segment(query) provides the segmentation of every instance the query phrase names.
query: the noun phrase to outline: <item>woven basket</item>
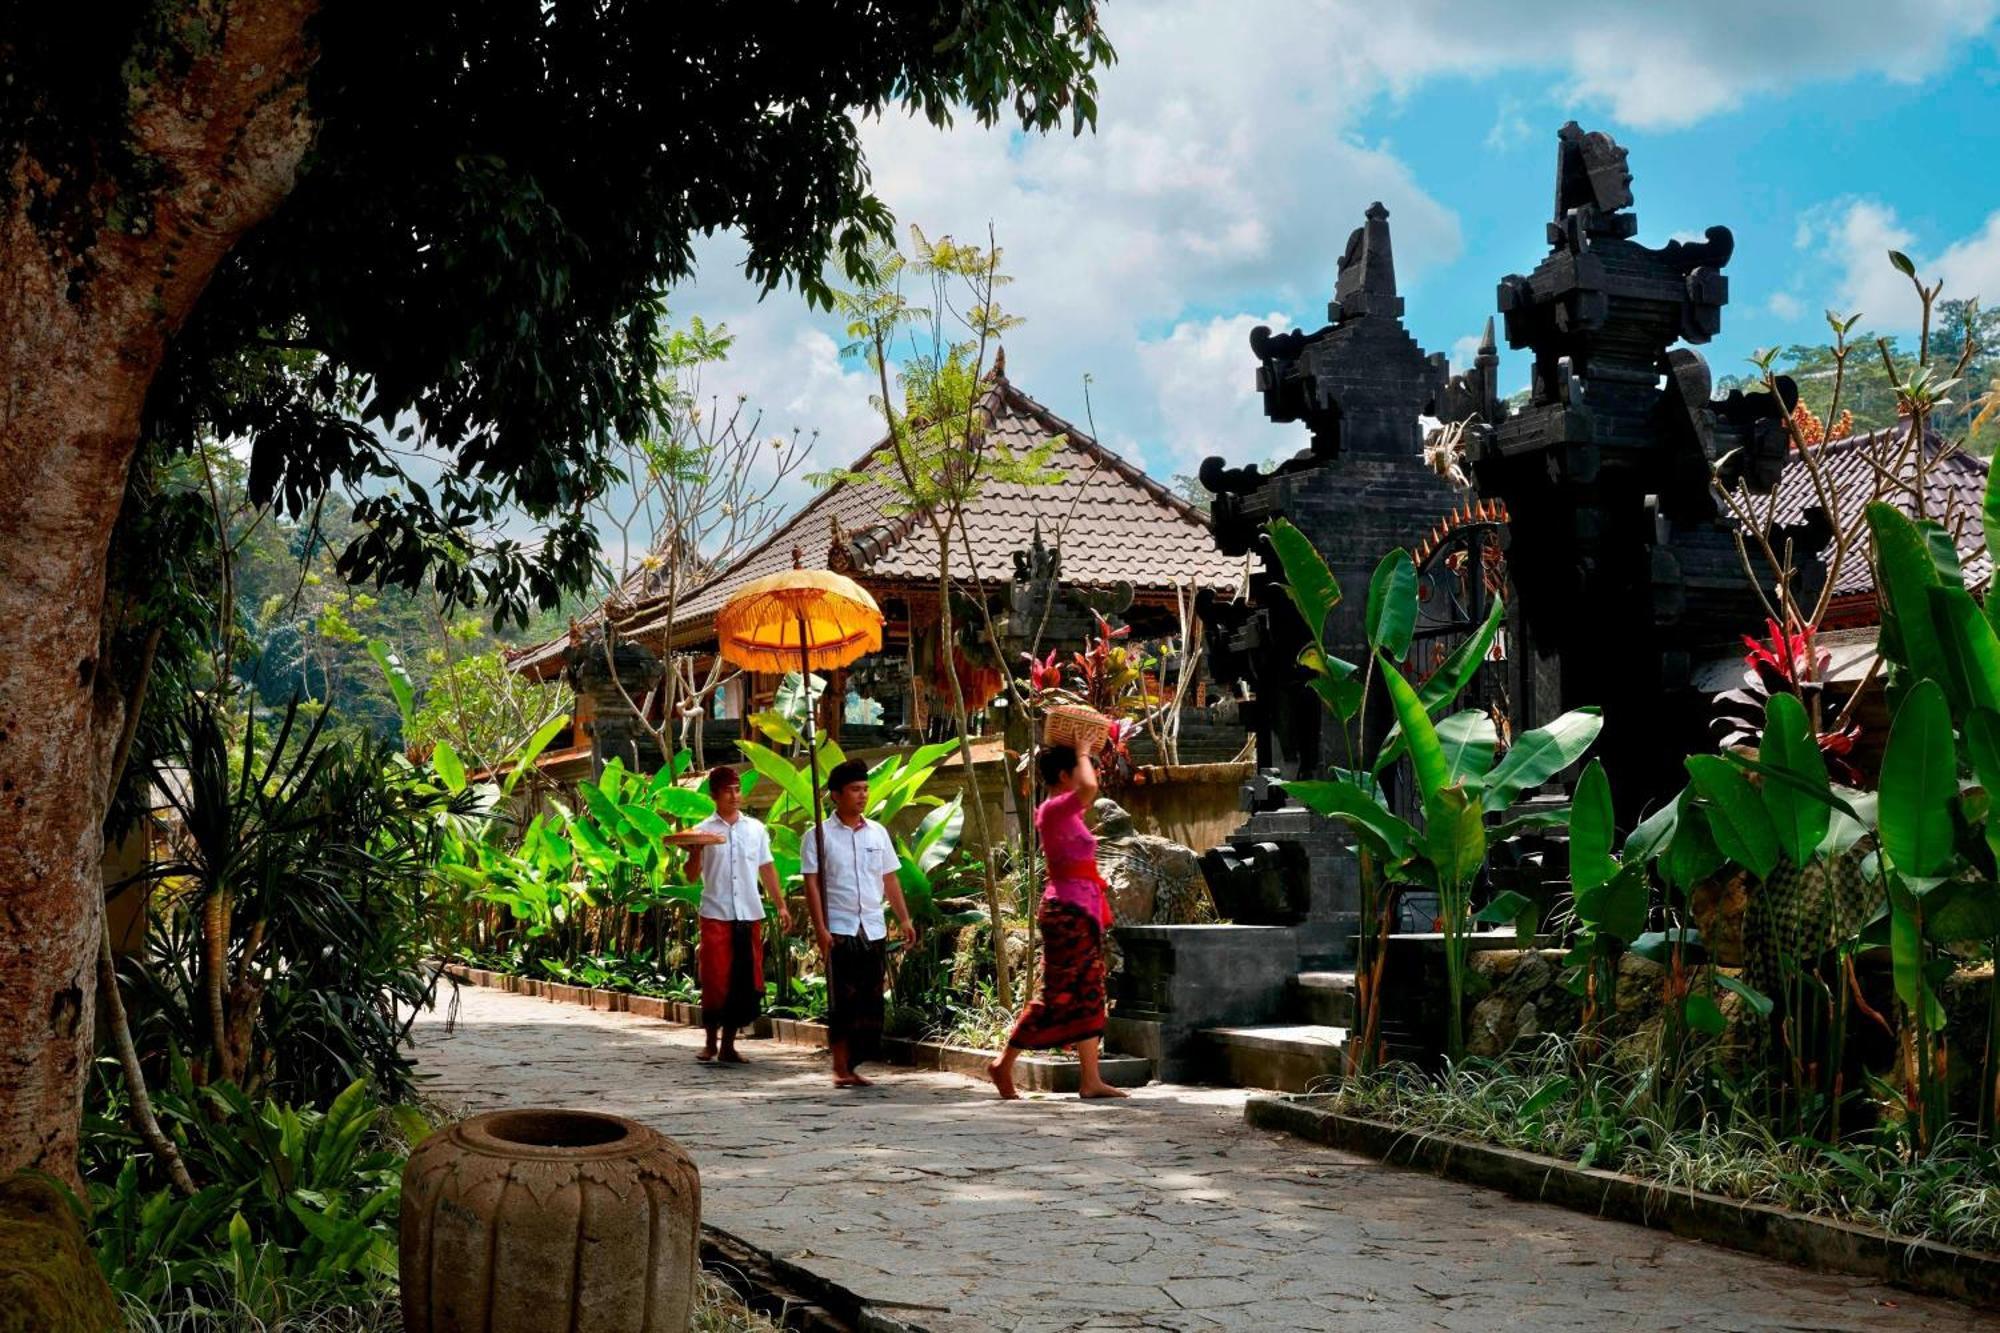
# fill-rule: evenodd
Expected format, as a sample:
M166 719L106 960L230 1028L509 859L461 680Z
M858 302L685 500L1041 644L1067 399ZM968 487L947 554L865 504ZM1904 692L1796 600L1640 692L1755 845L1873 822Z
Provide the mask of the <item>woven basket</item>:
M1045 746L1068 745L1083 755L1094 754L1111 734L1112 722L1092 709L1078 705L1058 705L1049 709L1044 719L1043 742Z

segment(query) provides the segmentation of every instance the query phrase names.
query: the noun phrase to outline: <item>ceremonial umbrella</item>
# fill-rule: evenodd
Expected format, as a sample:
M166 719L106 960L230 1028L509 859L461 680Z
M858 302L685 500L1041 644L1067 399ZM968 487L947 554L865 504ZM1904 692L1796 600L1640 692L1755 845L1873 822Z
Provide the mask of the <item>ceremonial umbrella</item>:
M754 580L733 594L715 615L715 629L720 655L732 664L754 672L777 673L798 669L806 705L804 741L808 756L814 835L822 876L826 866L813 721L812 671L835 670L882 648L883 615L872 596L853 580L831 571L798 568L799 554L794 550L794 568Z

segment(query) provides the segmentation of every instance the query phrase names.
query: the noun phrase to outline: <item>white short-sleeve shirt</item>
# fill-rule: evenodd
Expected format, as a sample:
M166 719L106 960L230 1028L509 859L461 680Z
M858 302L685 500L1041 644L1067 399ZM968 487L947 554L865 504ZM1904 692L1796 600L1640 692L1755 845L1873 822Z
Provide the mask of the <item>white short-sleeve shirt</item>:
M699 915L707 919L745 921L762 920L765 909L759 886L760 867L774 862L766 826L756 819L740 812L735 822L726 821L719 815L711 815L695 826L695 830L724 836L725 844L701 848L702 895Z
M836 936L849 937L858 933L873 941L886 937L884 910L884 877L898 868L899 860L887 828L865 817L858 828L851 828L834 815L822 823L827 869L820 879L829 931ZM810 832L801 841L802 872L820 874L818 841Z

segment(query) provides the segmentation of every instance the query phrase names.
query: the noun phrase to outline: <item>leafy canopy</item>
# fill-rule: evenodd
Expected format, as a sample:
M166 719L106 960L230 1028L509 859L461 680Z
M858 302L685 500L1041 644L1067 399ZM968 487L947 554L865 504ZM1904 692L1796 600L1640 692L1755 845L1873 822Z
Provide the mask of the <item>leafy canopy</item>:
M961 111L990 124L1010 113L1030 130L1095 124L1095 72L1114 57L1090 0L983 0L946 6L819 0L793 6L359 1L324 6L300 40L316 44L306 105L315 141L287 202L226 258L172 343L146 404L144 441L177 452L204 438L251 441L251 494L296 516L336 485L364 495L354 514L367 528L341 554L342 575L414 587L427 579L456 603L488 602L513 621L590 581L597 555L587 504L617 479L609 443L644 433L661 364L659 292L692 271L694 234L738 229L750 276L768 288L789 280L824 305L829 261L865 277L868 248L891 235L891 214L871 189L858 120L897 108L943 125ZM152 88L169 87L243 5L183 14L130 4L20 7L0 34L0 155L35 164L0 186L38 191L30 209L52 250L74 260L80 299L91 300L93 246L107 231L144 228L162 181L131 132ZM514 505L539 527L525 535L503 524Z

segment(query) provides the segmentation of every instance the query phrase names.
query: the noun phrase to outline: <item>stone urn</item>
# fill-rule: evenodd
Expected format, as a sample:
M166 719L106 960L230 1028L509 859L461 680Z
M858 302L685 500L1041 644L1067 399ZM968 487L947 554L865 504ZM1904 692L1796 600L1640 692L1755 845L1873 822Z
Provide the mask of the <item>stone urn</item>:
M697 1167L676 1142L632 1120L606 1114L554 1109L515 1109L478 1115L432 1134L411 1156L404 1170L400 1222L400 1276L405 1333L543 1333L551 1328L583 1333L682 1333L688 1326L699 1269L700 1188Z

